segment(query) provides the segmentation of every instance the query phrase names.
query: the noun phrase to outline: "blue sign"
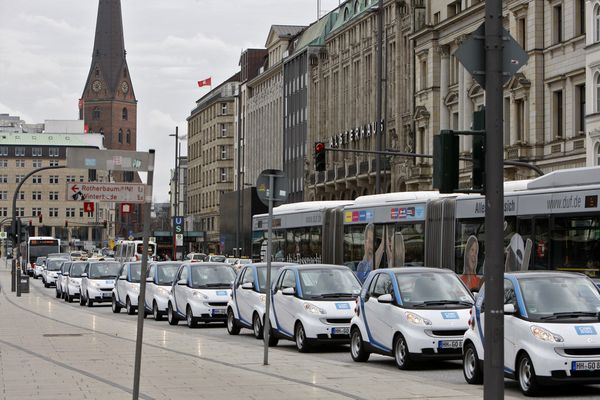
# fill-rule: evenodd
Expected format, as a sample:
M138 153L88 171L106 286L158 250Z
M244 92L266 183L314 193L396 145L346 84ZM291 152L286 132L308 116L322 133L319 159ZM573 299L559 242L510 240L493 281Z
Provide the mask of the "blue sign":
M347 303L336 303L336 308L339 310L346 310L350 309L350 305Z
M215 293L219 296L227 296L227 291L218 291Z
M454 312L443 312L441 313L444 320L445 318L446 320L451 319L459 319L458 313Z
M597 335L597 332L594 326L588 325L584 325L586 326L575 326L575 329L578 335Z

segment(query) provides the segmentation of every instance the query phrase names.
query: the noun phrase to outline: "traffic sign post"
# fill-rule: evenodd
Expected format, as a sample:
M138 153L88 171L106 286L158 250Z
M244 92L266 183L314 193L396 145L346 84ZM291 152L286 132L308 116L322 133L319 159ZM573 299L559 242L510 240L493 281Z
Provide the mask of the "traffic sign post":
M274 203L284 203L287 199L289 182L284 172L279 170L264 170L259 176L256 183L258 197L264 204L268 205L269 212L268 221L268 228L267 251L266 257L267 261L266 288L265 317L263 327L264 353L263 364L268 366L268 351L270 330L270 319L269 319L271 303L271 296L272 292L271 287L272 231L273 207Z
M115 202L122 203L124 202L141 204L145 202L145 194L147 190L151 192L151 187L140 183L109 183L87 182L79 183L67 183L67 201L84 201L84 204L92 202L92 213L93 211L93 202Z
M184 216L174 216L173 219L173 252L172 259L177 261L178 247L183 245L184 223Z

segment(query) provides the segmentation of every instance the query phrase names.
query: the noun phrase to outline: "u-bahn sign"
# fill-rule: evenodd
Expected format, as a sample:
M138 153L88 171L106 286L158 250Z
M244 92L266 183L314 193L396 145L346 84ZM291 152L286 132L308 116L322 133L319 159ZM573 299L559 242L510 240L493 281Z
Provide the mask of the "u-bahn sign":
M146 185L133 183L109 183L85 182L73 183L67 183L67 201L74 201L99 202L116 202L139 203L144 203L145 195Z

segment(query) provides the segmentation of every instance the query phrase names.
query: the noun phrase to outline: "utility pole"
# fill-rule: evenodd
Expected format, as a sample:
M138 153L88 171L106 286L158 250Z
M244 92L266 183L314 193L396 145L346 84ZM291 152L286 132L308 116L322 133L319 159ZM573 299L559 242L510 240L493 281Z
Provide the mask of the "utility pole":
M176 126L175 134L171 134L168 136L175 137L175 167L173 176L174 184L174 203L172 219L173 219L173 226L172 228L173 232L172 236L173 244L173 250L172 259L177 261L177 249L174 224L174 217L178 216L178 207L179 203L178 188L179 184L178 179L178 149L179 145L178 126Z
M504 261L503 242L504 211L503 174L503 83L503 49L502 0L486 0L485 5L485 70L486 116L485 120L486 142L485 189L486 201L485 220L486 246L485 253L486 267L484 273L485 289L485 301L484 354L484 399L489 400L504 399L504 346L503 283Z
M380 152L382 149L382 137L383 133L382 124L382 77L383 37L383 23L384 11L383 0L378 0L377 13L378 24L377 35L377 43L376 48L377 50L376 59L376 126L375 130L376 136L376 151ZM381 155L377 153L375 166L376 172L376 194L381 194Z
M237 214L236 237L236 250L234 253L237 257L241 257L241 248L240 244L242 209L241 211L242 197L241 191L242 189L242 185L241 181L242 177L242 169L241 165L242 161L241 156L241 145L242 141L241 136L242 132L241 125L241 82L238 86L238 90L237 125L237 198Z

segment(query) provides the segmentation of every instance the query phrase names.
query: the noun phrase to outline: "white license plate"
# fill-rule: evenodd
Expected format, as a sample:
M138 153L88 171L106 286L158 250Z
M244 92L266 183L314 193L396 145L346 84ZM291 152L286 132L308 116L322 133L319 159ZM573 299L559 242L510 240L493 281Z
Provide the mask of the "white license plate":
M462 346L463 341L461 340L442 340L438 342L438 348L445 349L452 349L461 348Z
M340 327L336 328L332 328L331 332L332 336L333 334L342 335L349 335L350 331L350 328L348 327Z
M104 298L108 298L111 297L111 293L102 293L102 297Z
M213 316L224 315L226 314L226 310L224 309L212 309L211 311L211 315Z
M580 370L589 371L600 370L600 360L595 360L591 361L573 361L572 364L572 370L577 371L582 371Z

